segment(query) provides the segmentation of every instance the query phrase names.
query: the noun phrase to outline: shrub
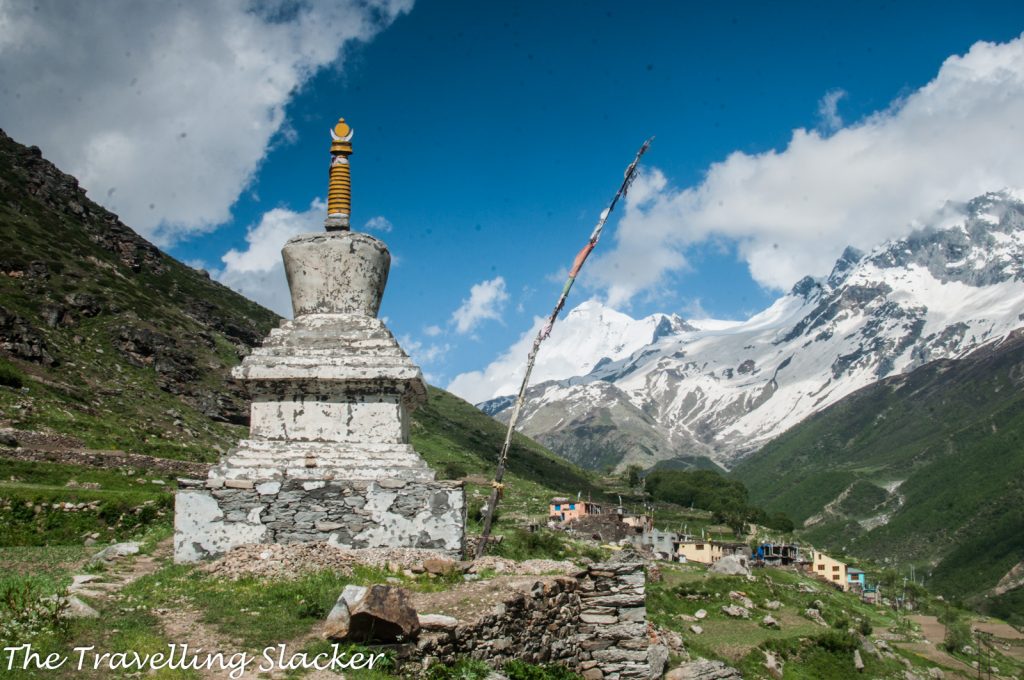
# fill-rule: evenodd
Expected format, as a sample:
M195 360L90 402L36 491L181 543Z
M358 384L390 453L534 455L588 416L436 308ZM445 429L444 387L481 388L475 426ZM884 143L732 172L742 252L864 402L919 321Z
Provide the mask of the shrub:
M461 462L455 461L446 461L442 467L441 474L444 479L454 480L463 478L468 474L468 470Z
M22 644L38 635L50 632L62 635L66 633L68 628L68 619L64 614L67 607L66 593L59 594L55 597L49 598L44 597L40 588L30 580L6 584L0 591L0 642Z
M17 389L20 389L24 383L24 375L12 365L6 361L0 360L0 385Z
M581 677L564 666L556 664L534 665L518 660L513 660L506 663L503 668L505 675L511 680L577 680Z
M436 663L425 672L426 680L483 680L492 672L489 666L482 661L465 658L460 658L453 664Z
M946 634L942 645L948 652L959 652L964 646L973 644L971 630L967 622L962 619L957 619L946 624Z

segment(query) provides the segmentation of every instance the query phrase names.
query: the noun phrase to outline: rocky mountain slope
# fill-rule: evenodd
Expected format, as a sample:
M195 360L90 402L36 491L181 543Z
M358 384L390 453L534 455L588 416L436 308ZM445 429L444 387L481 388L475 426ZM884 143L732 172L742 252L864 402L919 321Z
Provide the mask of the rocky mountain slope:
M803 526L802 536L816 545L895 565L915 564L931 590L948 595L967 596L973 604L998 615L1024 618L1024 475L1024 331L1016 331L1000 342L990 343L957 360L939 360L863 388L794 427L739 464L732 473L747 484L753 501L772 511L783 511Z
M8 385L20 388L0 393L0 424L26 429L47 429L75 435L88 446L208 460L217 455L213 447L230 445L249 416L246 399L227 379L229 370L279 320L276 315L165 254L124 225L117 216L88 199L76 180L45 161L36 147L24 147L0 132L0 363Z
M1024 325L1024 203L1008 191L984 195L962 206L950 206L945 221L864 253L847 248L827 278L802 280L769 308L742 323L678 320L673 328L626 356L579 360L594 367L584 375L562 375L531 387L521 429L577 463L590 467L660 464L703 455L727 467L796 424L864 386L942 358L960 357ZM480 405L489 414L507 418L509 400L500 396ZM582 342L566 334L560 342L583 347Z

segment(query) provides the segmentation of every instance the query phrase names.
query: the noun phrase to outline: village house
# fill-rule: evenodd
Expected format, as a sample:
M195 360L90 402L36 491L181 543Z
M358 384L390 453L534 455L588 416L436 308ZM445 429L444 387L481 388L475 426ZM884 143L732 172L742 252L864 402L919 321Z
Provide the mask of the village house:
M851 567L847 567L847 590L863 593L866 586L866 575L864 571Z
M749 556L749 547L742 543L697 539L678 541L675 553L679 562L695 562L705 564L714 564L727 555L744 555Z
M678 541L678 534L659 530L651 526L640 533L636 533L629 536L627 540L637 548L649 550L667 559L672 559L675 552L675 547Z
M817 550L812 550L810 568L813 575L829 582L836 587L844 591L848 591L850 587L847 574L848 566L843 562L833 558ZM861 572L861 578L863 578L863 572Z
M793 566L801 563L801 556L800 547L795 544L765 542L758 546L754 554L754 559L765 566Z
M590 501L573 500L563 497L556 497L551 499L549 506L549 517L553 520L564 523L590 515L598 515L603 513L601 505Z
M620 518L623 523L635 529L641 533L649 532L654 530L654 522L652 516L645 514L633 514L624 512L620 507Z

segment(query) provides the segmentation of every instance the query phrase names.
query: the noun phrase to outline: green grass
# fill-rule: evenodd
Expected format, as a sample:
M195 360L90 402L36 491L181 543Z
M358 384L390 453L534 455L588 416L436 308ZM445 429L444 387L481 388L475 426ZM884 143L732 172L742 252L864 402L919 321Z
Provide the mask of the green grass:
M931 572L929 586L948 597L955 597L1007 617L1024 616L1021 599L1012 597L991 603L984 593L1024 557L1024 397L1015 374L1024 357L1024 338L1006 341L997 349L985 348L960 361L930 363L898 379L885 380L861 390L798 425L737 466L733 473L748 484L753 501L771 510L782 510L800 523L849 488L849 496L838 505L835 520L805 532L804 537L825 549L842 549L855 556L917 566ZM884 512L893 512L887 524L867 531L856 522ZM880 486L902 479L898 492L904 501L901 507Z

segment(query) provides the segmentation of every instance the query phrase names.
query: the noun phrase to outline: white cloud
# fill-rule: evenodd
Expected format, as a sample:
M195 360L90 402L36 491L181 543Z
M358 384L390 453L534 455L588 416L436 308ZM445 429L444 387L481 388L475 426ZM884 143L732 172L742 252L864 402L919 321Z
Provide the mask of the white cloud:
M393 227L392 223L389 220L382 216L375 216L367 221L363 227L368 231L376 231L384 233L388 233L392 231Z
M437 325L428 325L424 330L424 334L430 337L434 337L438 336L442 333L442 329Z
M398 338L398 343L402 349L406 350L413 359L417 366L422 367L437 363L441 359L452 349L452 345L448 343L426 343L419 340L415 340L410 336L404 335Z
M526 358L538 333L547 319L534 316L531 328L525 332L505 351L482 370L464 372L456 375L446 389L472 403L479 403L496 396L516 392L524 374ZM551 377L544 372L543 359L551 355L542 353L541 370L534 370L533 385ZM563 325L555 325L552 336L563 332Z
M222 257L223 269L213 273L217 280L283 316L290 317L292 313L290 296L284 271L281 250L288 239L297 234L322 231L327 205L320 199L315 199L307 211L297 212L284 208L276 208L264 214L257 225L249 229L246 238L248 246L244 251L232 249Z
M821 125L825 131L830 132L834 131L842 127L843 121L841 116L838 111L838 102L848 94L843 89L833 89L826 93L819 102L818 111Z
M611 250L596 255L585 282L590 287L603 290L612 306L627 304L635 296L663 284L669 274L686 266L686 248L714 237L735 241L755 280L766 287L786 289L802 276L826 274L846 244L868 249L888 238L902 236L942 209L946 201L962 201L991 190L1024 188L1024 157L1017 144L1024 130L1024 36L1003 44L977 42L966 55L947 58L934 80L883 110L826 137L813 130L796 129L786 149L753 155L737 151L710 167L702 184L684 189L673 188L658 169L646 170L632 187Z
M500 276L475 284L471 288L469 297L463 300L462 305L452 314L452 320L459 334L465 334L471 331L481 322L485 320L500 320L500 313L505 303L509 299L504 278Z
M8 133L23 143L39 145L49 159L78 178L94 199L120 214L125 222L163 245L193 231L207 230L230 219L230 208L251 180L277 132L286 141L294 134L285 121L285 108L294 93L320 69L339 62L346 42L368 39L412 6L411 0L340 0L295 3L284 0L212 0L205 2L134 2L130 0L95 2L20 2L0 0L0 119Z

